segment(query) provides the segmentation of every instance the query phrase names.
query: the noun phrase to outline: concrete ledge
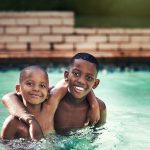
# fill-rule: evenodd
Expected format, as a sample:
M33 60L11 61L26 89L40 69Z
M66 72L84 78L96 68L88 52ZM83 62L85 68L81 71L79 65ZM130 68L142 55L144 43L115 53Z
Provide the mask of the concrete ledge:
M68 58L70 58L77 53L82 52L84 51L80 51L58 50L53 51L51 50L39 50L35 51L19 50L14 50L2 51L1 49L0 54L0 59L13 58L19 59L26 58L59 58L63 59ZM96 51L88 50L88 53L90 53L96 57L99 58L142 58L150 58L150 50L133 50L127 49L129 50L104 50Z

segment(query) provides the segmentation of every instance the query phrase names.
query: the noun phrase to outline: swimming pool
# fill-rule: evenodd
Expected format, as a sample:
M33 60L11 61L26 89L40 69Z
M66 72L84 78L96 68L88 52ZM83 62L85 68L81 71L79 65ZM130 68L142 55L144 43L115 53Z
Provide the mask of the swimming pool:
M77 131L77 133L72 133L70 136L50 135L45 139L38 142L33 142L25 141L22 139L8 143L17 149L34 149L44 150L42 149L67 150L130 150L134 150L132 149L141 150L150 150L150 132L149 128L150 122L150 71L135 71L131 70L123 71L116 69L112 71L107 71L107 69L104 69L99 72L99 77L101 81L99 87L95 90L95 94L106 103L107 109L107 123L102 127L98 129L94 129L88 128ZM15 90L15 85L18 81L19 71L18 69L9 69L11 70L0 71L0 81L1 85L0 92L0 98L6 93ZM63 78L63 71L57 69L55 70L49 71L49 76L50 82L53 86L58 81ZM0 131L3 122L6 117L9 114L0 102ZM4 145L0 143L0 149L5 149Z

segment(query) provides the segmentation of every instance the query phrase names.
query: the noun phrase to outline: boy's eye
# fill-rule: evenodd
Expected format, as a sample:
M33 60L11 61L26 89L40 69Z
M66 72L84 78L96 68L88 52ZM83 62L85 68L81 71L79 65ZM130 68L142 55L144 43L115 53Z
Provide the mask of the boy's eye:
M81 75L77 72L73 72L73 74L75 77L79 77Z
M45 88L48 87L44 84L41 84L40 86L41 88Z
M94 78L90 76L86 76L86 80L89 81L95 80L94 79Z
M28 86L32 86L34 84L32 82L28 82L26 83Z

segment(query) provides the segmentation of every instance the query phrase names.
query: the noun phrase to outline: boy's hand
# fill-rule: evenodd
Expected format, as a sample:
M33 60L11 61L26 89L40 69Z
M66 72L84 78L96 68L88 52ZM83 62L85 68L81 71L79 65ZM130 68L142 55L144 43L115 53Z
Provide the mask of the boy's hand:
M86 121L84 125L86 126L91 125L89 126L94 125L100 120L100 114L99 105L97 101L96 101L90 106L90 110L88 112Z
M27 114L22 117L18 119L25 121L24 122L29 126L29 132L31 139L35 140L36 139L40 139L44 137L42 130L39 124L35 118L34 119L34 115L30 114Z
M44 137L42 130L39 124L36 120L37 119L33 119L29 120L29 132L31 139L35 140L36 139L40 139Z

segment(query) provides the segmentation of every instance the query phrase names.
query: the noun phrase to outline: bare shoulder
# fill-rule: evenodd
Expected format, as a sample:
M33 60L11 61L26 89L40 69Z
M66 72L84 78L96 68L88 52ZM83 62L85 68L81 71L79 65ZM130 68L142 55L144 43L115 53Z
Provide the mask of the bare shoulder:
M99 102L100 109L105 110L106 109L106 105L105 102L98 98L97 97L98 104Z
M7 117L4 123L7 124L13 125L14 124L15 125L18 121L18 119L14 116L11 115Z
M8 116L4 122L3 127L2 125L2 130L1 135L2 139L9 139L14 138L17 131L18 125L17 119L15 117L10 115L11 116Z
M18 130L16 129L20 126L21 122L19 119L14 116L10 115L11 116L8 116L4 122L3 127L4 128L8 128L6 129L12 128L14 130Z
M15 117L14 116L11 116L7 117L4 123L2 128L2 132L1 135L2 139L8 139L19 138L23 137L21 138L25 138L29 137L29 132L28 132L29 130L27 125L26 124Z
M97 97L98 104L99 102L100 114L100 118L96 126L100 126L106 123L107 112L105 102L98 98Z

